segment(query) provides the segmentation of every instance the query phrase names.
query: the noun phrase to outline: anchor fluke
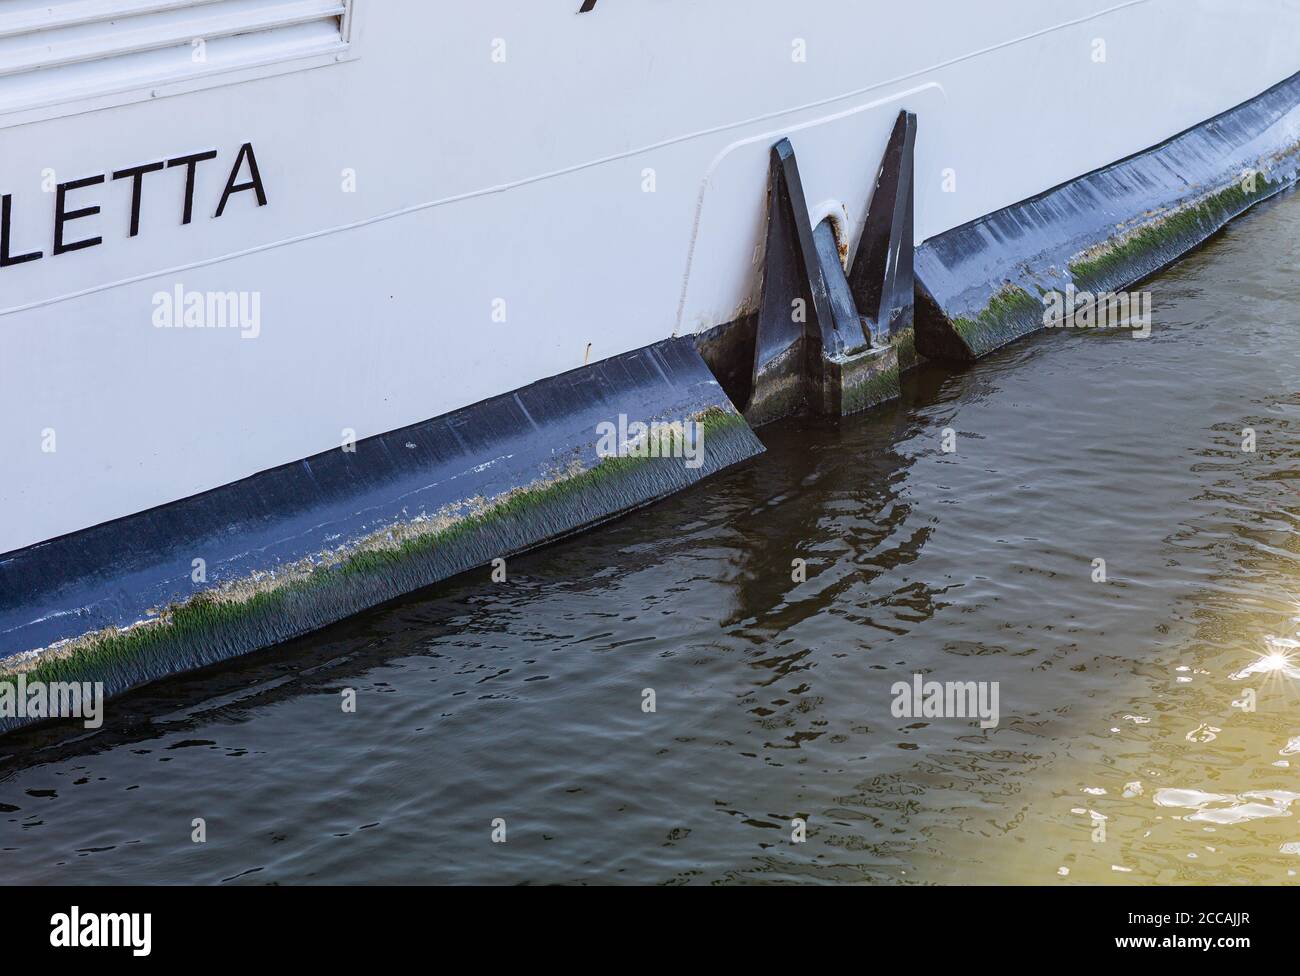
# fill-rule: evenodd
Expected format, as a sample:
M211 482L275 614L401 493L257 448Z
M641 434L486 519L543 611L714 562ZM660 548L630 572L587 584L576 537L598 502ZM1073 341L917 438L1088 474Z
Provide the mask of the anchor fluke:
M914 246L914 199L913 180L916 115L902 110L897 119L880 166L864 229L849 277L849 281L858 309L868 319L873 336L894 341L899 348L900 367L905 370L915 362L913 332L914 290L913 254Z
M763 279L755 339L755 350L751 396L743 414L752 427L798 412L806 402L812 339L810 326L815 324L816 304L827 305L824 282L819 272L809 276L800 239L800 223L808 225L807 211L793 149L788 139L783 139L771 148L768 193L768 214ZM813 293L812 280L820 284L817 295ZM811 230L806 234L811 254Z

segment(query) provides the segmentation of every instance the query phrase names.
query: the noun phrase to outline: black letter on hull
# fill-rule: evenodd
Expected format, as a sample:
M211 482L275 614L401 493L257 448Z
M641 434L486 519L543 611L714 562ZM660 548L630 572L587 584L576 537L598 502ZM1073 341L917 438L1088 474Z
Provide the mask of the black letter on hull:
M241 148L214 217L218 218L222 216L231 195L251 189L255 191L259 206L266 206L267 199L251 144L246 142ZM251 181L237 185L235 181L246 157L248 161Z
M55 235L53 254L56 255L102 244L102 237L95 237L65 245L63 241L64 225L69 221L95 215L100 212L100 207L96 205L69 212L65 208L67 191L102 184L105 180L104 175L100 175L57 185L56 198Z
M191 223L193 211L193 201L195 185L195 171L198 162L211 160L216 158L218 154L216 150L204 152L170 159L166 165L170 168L184 164L187 168L184 209L182 224L187 225Z
M133 183L132 192L132 204L130 230L130 237L138 236L139 230L141 199L143 178L145 174L162 170L165 165L162 161L154 163L144 164L114 172L112 176L113 180L132 178Z
M12 194L5 194L0 200L0 268L16 265L42 258L44 252L38 251L10 257L11 232Z

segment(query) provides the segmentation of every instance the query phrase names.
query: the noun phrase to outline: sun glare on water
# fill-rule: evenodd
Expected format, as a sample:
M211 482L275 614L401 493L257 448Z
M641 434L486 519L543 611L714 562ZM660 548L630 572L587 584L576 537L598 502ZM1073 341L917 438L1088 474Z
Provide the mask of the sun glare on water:
M1300 663L1295 652L1300 648L1300 641L1286 638L1266 637L1268 651L1259 656L1257 660L1241 670L1231 675L1232 680L1239 680L1258 674L1265 674L1271 677L1279 675L1290 679L1300 679Z

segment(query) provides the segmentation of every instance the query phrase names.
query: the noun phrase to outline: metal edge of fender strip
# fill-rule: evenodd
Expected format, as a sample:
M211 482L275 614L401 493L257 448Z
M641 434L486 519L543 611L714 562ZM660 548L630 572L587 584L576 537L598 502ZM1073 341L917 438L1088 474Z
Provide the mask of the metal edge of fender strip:
M668 340L548 379L437 418L356 442L354 451L335 449L179 501L0 556L0 680L102 681L109 696L162 676L185 671L276 644L486 563L584 529L674 493L764 449L686 338ZM0 732L30 723L31 719L4 718ZM632 445L611 455L609 446Z
M1126 289L1199 245L1246 209L1295 183L1300 165L1300 77L1299 73L1250 100L1146 150L924 241L916 250L916 350L928 357L969 362L1046 326L1048 295L1105 295Z

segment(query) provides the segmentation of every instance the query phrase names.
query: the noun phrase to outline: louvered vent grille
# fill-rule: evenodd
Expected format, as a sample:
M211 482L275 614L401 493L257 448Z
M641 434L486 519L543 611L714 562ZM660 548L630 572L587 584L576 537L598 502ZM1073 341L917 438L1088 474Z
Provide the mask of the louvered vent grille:
M345 51L349 0L0 0L0 112L41 106L274 63Z

